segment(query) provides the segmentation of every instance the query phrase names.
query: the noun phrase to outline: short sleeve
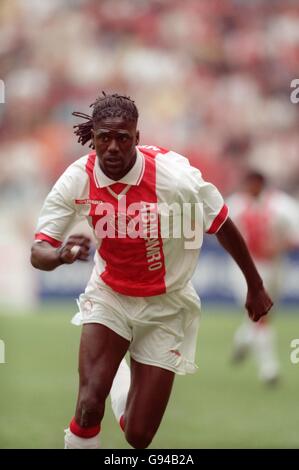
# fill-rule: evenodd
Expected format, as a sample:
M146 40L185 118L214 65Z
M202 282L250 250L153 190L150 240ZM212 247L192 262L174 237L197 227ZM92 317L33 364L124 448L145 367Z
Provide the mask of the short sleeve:
M192 167L193 173L193 177L196 181L196 187L198 202L201 202L203 205L203 211L204 229L206 233L210 234L214 234L218 232L218 231L227 219L229 214L229 211L227 206L224 202L223 198L218 189L211 183L207 182L203 179L200 171Z
M55 247L60 246L66 233L70 228L74 222L76 217L76 213L72 196L72 179L67 170L59 179L54 186L46 198L39 216L35 237L35 240L46 241Z

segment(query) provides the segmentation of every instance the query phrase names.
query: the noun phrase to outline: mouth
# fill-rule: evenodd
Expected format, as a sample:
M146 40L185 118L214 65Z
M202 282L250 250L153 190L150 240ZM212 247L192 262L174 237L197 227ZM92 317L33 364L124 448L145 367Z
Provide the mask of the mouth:
M110 172L119 172L122 168L122 163L119 161L106 161L105 164L105 168Z
M118 166L122 165L122 159L120 157L112 156L107 156L104 160L105 165Z
M104 159L104 166L107 172L111 174L115 174L116 175L122 172L123 168L123 160L118 157L108 157Z

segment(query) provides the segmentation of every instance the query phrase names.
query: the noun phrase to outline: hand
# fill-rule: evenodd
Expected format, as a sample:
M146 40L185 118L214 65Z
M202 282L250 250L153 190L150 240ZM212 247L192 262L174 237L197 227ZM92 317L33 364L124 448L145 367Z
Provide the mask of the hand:
M62 264L71 264L78 259L83 261L87 261L89 256L90 248L90 239L83 235L71 235L62 247L58 249L59 259Z
M252 321L257 322L262 316L266 315L273 305L273 303L263 285L255 289L248 289L247 297L245 306L248 312L249 317Z

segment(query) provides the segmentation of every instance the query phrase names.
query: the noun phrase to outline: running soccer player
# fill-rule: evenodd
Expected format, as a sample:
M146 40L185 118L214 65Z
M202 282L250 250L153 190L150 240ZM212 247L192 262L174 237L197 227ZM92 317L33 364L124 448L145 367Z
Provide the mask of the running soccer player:
M78 125L75 132L83 145L89 141L93 150L69 166L57 182L46 199L39 220L31 257L32 266L42 270L52 270L63 264L70 264L79 259L86 260L89 252L89 239L83 236L65 236L76 216L85 216L98 241L94 269L85 291L79 298L80 311L79 322L83 325L80 345L79 370L80 381L76 412L65 435L65 448L98 448L101 422L103 418L106 398L111 390L112 406L129 444L135 448L146 448L151 442L160 424L171 392L175 374L186 374L197 370L194 362L200 307L200 301L190 281L196 265L203 233L215 234L221 244L235 260L243 272L248 288L246 306L250 320L257 321L268 312L272 304L243 239L228 215L228 209L216 187L204 181L199 170L192 167L184 156L155 146L139 146L138 111L133 101L125 96L104 94L94 102L92 116L74 113L87 121ZM177 226L182 219L188 219L193 229L176 237ZM165 211L173 231L168 236L163 223ZM123 358L128 350L130 354L130 370ZM167 207L172 209L168 218Z
M266 288L274 302L278 301L281 295L284 264L284 255L289 251L299 246L299 207L295 200L287 194L268 185L265 176L260 172L251 170L246 175L242 191L233 194L227 201L231 215L245 239L251 254L265 283ZM234 336L233 347L233 361L238 363L247 357L249 352L253 352L258 368L259 378L266 384L276 384L279 378L279 365L275 343L275 333L267 316L256 323L246 321L238 328ZM236 270L235 265L231 264L231 286L238 303L243 304L246 293L246 286Z

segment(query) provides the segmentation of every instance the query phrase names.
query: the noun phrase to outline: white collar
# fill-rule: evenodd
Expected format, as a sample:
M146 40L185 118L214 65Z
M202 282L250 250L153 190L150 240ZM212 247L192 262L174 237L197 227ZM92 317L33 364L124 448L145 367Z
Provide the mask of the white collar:
M136 160L133 166L127 174L120 179L116 181L111 179L103 172L98 163L98 159L96 158L94 169L94 178L97 188L104 188L112 185L116 183L121 183L129 185L139 185L144 173L145 162L144 161L144 156L136 146Z

